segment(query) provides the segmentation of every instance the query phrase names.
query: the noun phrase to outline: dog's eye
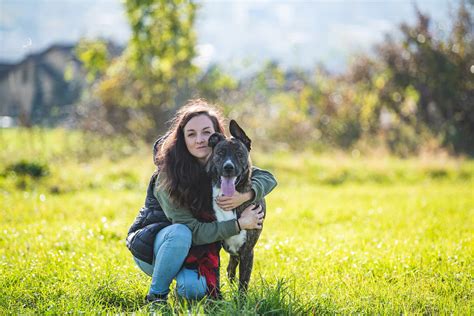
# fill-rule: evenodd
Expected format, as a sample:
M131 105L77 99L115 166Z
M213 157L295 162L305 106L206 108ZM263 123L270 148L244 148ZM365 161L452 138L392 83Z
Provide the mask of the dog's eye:
M241 159L245 157L244 156L243 153L239 152L238 151L237 156L240 160Z
M221 156L225 155L225 150L220 150L216 153Z

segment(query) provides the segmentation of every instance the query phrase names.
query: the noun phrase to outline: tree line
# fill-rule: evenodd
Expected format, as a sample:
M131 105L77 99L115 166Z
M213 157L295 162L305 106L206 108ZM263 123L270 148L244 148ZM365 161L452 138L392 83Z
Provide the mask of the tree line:
M87 69L91 84L91 93L83 101L87 110L82 112L84 126L106 133L120 133L143 139L151 140L166 129L166 122L173 112L189 98L200 97L221 105L228 116L242 121L254 138L264 144L298 150L305 148L320 150L329 147L349 149L382 146L399 155L410 155L425 149L446 148L453 153L474 155L474 46L472 12L474 4L462 1L453 15L451 28L444 34L435 29L429 16L416 9L416 23L400 25L398 34L387 34L384 40L376 45L374 54L361 54L354 57L344 73L332 74L322 65L316 65L313 70L283 69L276 61L270 61L249 77L236 79L216 65L203 70L192 64L196 54L196 35L194 24L199 7L195 2L180 0L125 0L125 6L132 33L129 43L120 56L110 59L105 41L83 39L77 47L77 55Z

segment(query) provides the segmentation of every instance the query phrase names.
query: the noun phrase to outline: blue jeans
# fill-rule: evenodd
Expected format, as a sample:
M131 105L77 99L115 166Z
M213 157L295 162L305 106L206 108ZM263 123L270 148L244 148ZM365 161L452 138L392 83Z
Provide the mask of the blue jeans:
M174 224L162 229L156 236L154 244L154 260L152 265L145 262L134 257L134 259L140 269L147 274L152 277L149 293L154 294L165 295L169 293L169 288L172 281L175 277L177 283L176 287L178 295L188 299L200 299L206 295L207 284L204 276L199 276L197 271L184 268L183 264L191 246L192 236L190 229L186 226L181 224Z

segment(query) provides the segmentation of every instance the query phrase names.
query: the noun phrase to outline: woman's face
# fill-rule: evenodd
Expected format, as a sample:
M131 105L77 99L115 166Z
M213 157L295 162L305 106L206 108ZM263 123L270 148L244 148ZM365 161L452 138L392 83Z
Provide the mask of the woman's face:
M183 129L186 146L191 155L197 158L201 164L205 164L211 153L212 149L211 147L208 147L208 140L211 135L215 132L213 124L210 118L206 115L202 114L192 118L184 127Z

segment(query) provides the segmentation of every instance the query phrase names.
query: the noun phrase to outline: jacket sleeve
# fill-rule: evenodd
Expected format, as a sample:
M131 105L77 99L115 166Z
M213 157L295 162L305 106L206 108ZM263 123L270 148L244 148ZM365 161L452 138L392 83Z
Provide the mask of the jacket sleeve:
M154 183L155 185L156 174L154 174L150 180L148 187L144 206L140 210L138 215L129 230L126 240L126 244L133 255L135 257L150 264L152 264L154 258L153 253L153 247L156 235L160 230L171 224L168 220L153 193Z
M159 180L157 180L154 193L168 219L173 223L185 224L192 231L192 240L194 245L199 245L212 243L221 240L223 240L239 233L238 230L235 219L226 221L219 222L215 221L210 223L206 222L201 222L194 218L189 209L176 206L171 200L168 194L162 190L158 184Z
M148 186L144 206L140 210L134 222L127 233L130 234L151 224L165 222L169 222L163 211L156 198L154 197L153 192L157 175L158 174L154 173L151 178Z
M251 185L254 192L255 192L254 199L250 202L253 203L262 199L272 191L276 186L277 182L274 176L269 172L265 170L256 167L252 167Z

